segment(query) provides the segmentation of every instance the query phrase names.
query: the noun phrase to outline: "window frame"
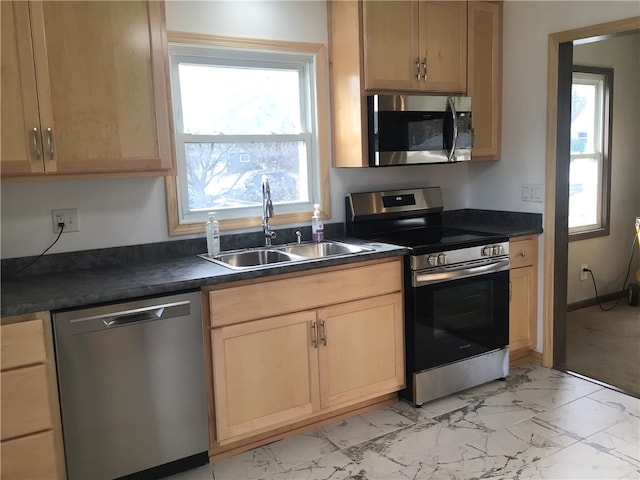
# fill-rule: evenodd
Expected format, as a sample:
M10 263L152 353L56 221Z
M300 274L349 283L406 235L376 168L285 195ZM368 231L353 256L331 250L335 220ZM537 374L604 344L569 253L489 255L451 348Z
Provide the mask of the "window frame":
M572 65L572 86L574 82L573 73L602 76L602 80L601 129L599 133L601 151L585 153L570 154L569 163L569 173L571 166L571 162L575 159L595 157L599 162L598 166L600 173L600 192L598 200L598 210L597 214L598 222L595 226L585 226L568 228L568 241L576 241L610 235L610 209L611 187L611 161L613 117L613 98L614 72L613 68L579 65ZM567 222L569 217L568 211Z
M316 117L313 123L316 130L315 138L312 140L318 157L316 163L312 159L308 162L310 173L316 177L310 181L318 183L316 203L320 203L323 218L330 217L329 166L328 105L326 47L322 44L230 37L179 32L167 32L167 39L170 44L185 46L209 46L227 49L254 50L270 52L281 52L295 54L311 55L315 57L314 69L315 76L311 78L315 91L310 94L315 97ZM180 223L181 211L179 184L180 167L177 175L165 178L169 235L184 235L204 232L206 218L194 223ZM302 211L288 212L286 208L276 214L271 220L272 225L290 224L308 222L315 202L311 199ZM220 230L234 230L258 227L262 224L261 214L220 220ZM172 138L174 151L178 159L177 142L178 130ZM252 210L257 213L259 208ZM172 116L172 122L176 122Z

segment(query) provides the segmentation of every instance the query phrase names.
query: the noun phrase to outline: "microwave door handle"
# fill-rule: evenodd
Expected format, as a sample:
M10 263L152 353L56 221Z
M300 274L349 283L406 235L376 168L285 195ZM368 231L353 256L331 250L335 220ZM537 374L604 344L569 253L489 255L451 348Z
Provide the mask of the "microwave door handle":
M455 162L455 153L458 135L457 114L454 101L452 97L448 97L448 103L451 111L453 128L453 136L451 145L451 149L448 156L448 162Z

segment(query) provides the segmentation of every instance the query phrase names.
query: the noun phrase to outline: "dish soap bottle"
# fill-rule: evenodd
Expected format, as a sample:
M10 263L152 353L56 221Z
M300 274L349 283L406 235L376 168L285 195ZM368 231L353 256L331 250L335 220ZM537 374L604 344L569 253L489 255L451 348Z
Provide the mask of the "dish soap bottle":
M321 219L320 214L320 204L314 204L314 210L312 218L311 226L312 232L312 240L315 242L320 242L324 240L324 226Z
M208 256L211 257L218 255L220 252L220 237L219 224L215 217L215 212L208 212L208 219L206 223L206 229L207 251Z

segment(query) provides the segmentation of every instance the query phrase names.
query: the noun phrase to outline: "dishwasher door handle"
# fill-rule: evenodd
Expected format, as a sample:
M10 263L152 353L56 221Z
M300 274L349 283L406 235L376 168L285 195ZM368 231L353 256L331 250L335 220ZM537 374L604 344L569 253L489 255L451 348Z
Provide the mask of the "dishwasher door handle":
M140 309L145 311L128 313L111 317L103 318L102 320L105 326L109 327L149 320L155 320L162 317L165 307L155 307L151 309Z
M117 311L82 317L69 320L70 325L72 330L72 334L79 334L142 322L186 316L190 314L190 301L180 301L171 303L147 306L143 307Z

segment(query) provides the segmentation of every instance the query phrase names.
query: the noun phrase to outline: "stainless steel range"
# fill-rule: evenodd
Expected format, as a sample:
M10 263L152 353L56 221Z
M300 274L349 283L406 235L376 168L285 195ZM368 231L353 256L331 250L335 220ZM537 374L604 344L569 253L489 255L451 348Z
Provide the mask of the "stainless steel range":
M403 395L416 405L508 375L509 355L508 345L509 329L509 238L488 233L443 226L443 205L440 187L374 192L352 193L345 198L347 236L410 247L405 263L405 321L407 385Z

